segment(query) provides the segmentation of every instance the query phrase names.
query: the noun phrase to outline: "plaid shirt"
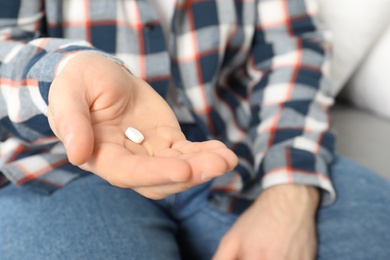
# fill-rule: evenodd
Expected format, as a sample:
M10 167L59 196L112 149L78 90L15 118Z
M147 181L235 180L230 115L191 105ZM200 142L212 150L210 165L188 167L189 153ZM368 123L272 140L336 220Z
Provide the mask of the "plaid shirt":
M328 85L323 76L326 54L320 26L316 18L317 8L315 0L177 0L167 41L157 14L151 0L120 0L114 1L92 0L0 0L0 132L1 136L0 153L0 186L8 181L40 191L49 193L86 173L68 163L64 147L54 135L49 127L47 117L48 91L57 69L64 65L69 56L81 51L89 50L121 60L130 71L146 81L166 99L171 82L175 87L175 92L191 115L197 130L207 139L217 139L222 141L238 155L239 163L236 168L213 181L210 201L223 210L239 211L237 200L250 203L263 189L283 183L299 183L319 187L323 192L323 203L331 202L336 196L328 175L329 165L333 160L334 138L329 131L328 107L333 103Z

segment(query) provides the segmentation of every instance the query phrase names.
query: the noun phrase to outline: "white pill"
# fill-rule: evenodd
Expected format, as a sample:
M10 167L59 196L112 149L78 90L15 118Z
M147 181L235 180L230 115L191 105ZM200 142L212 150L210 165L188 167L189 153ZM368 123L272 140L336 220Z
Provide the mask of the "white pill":
M131 127L130 127L125 131L125 135L132 141L139 144L140 142L141 144L144 139L144 137L142 133L136 129Z

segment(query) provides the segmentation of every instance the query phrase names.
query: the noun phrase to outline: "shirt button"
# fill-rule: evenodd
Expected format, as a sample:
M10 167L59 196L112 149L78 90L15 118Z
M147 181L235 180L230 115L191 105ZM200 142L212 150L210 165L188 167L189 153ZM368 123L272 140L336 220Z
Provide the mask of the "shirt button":
M150 32L151 31L155 28L155 24L151 22L146 22L144 26L146 31Z

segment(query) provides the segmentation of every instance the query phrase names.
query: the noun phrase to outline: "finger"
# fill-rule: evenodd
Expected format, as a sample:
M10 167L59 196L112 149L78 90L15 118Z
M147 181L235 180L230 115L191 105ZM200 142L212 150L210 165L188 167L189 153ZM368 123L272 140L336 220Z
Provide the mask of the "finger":
M197 142L191 142L185 141L171 147L174 149L178 150L183 154L179 157L188 161L192 167L194 176L198 176L202 181L206 181L210 179L218 176L224 173L229 170L233 169L237 164L238 159L236 155L223 144L219 141Z
M233 260L240 259L239 256L238 251L239 245L238 241L234 242L235 241L230 240L230 238L226 236L224 236L221 241L214 256L213 256L212 260Z
M171 148L172 142L172 141L166 138L162 138L161 136L158 136L151 134L147 135L145 135L145 139L142 144L142 145L147 151L149 155L156 155L160 152L158 151L169 149L170 146Z
M174 143L173 148L180 150L184 152L199 152L204 150L208 150L225 147L226 149L226 145L221 142L216 140L212 140L200 142L193 142L185 140L183 141Z
M89 108L82 93L73 86L70 86L73 82L66 81L59 76L52 84L49 95L49 121L53 131L64 144L66 148L68 157L72 164L79 165L87 161L92 154L94 138L93 132L90 120Z
M200 153L188 154L184 154L180 157L187 161L191 167L193 175L192 178L197 182L203 182L219 176L226 172L228 170L228 166L225 160L219 155L212 152L198 152Z
M152 155L161 150L171 147L174 143L184 141L186 140L184 135L178 128L174 127L170 127L161 127L157 129L152 128L151 130L143 132L145 139L142 144L146 148L150 155Z
M191 179L191 168L187 162L181 159L175 158L156 157L132 154L122 146L114 144L107 143L96 146L90 161L86 165L87 168L116 186L130 188L145 186L150 186L187 181Z
M231 170L232 169L238 164L238 159L235 153L229 149L225 147L220 147L222 148L217 148L209 151L218 155L225 160L225 161L227 165L227 170Z
M199 142L191 142L187 141L178 143L172 146L172 148L179 150L184 154L187 153L202 152L209 151L207 152L212 152L220 156L224 159L227 165L228 166L226 170L228 170L232 169L237 165L238 161L238 159L236 155L221 142L216 140L209 140L211 141Z
M223 157L213 151L200 151L197 149L193 149L197 152L187 153L182 153L182 151L170 148L159 151L157 154L159 157L163 157L167 158L172 157L176 157L186 161L190 166L192 170L192 181L195 183L201 183L207 181L224 173L228 170L228 165ZM193 145L198 146L196 143ZM218 149L223 149L222 147Z
M178 183L161 185L155 186L139 187L133 188L133 190L146 197L156 200L165 198L173 194L185 191L195 186L196 184L197 183L189 182L181 182L183 183Z

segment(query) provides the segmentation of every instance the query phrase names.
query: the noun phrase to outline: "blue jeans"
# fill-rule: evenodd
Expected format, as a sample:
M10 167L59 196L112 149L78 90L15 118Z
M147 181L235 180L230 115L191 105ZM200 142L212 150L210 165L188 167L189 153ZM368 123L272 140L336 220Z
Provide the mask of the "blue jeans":
M143 260L164 259L210 259L224 233L231 227L237 216L223 213L209 206L206 201L209 184L204 184L182 193L160 201L151 201L129 190L112 187L103 180L92 175L77 180L49 196L40 195L21 188L10 185L0 190L0 259L52 259L139 259ZM336 202L330 206L321 208L318 213L318 259L377 259L390 259L390 186L388 182L346 158L338 157L333 165L332 178L338 197Z

